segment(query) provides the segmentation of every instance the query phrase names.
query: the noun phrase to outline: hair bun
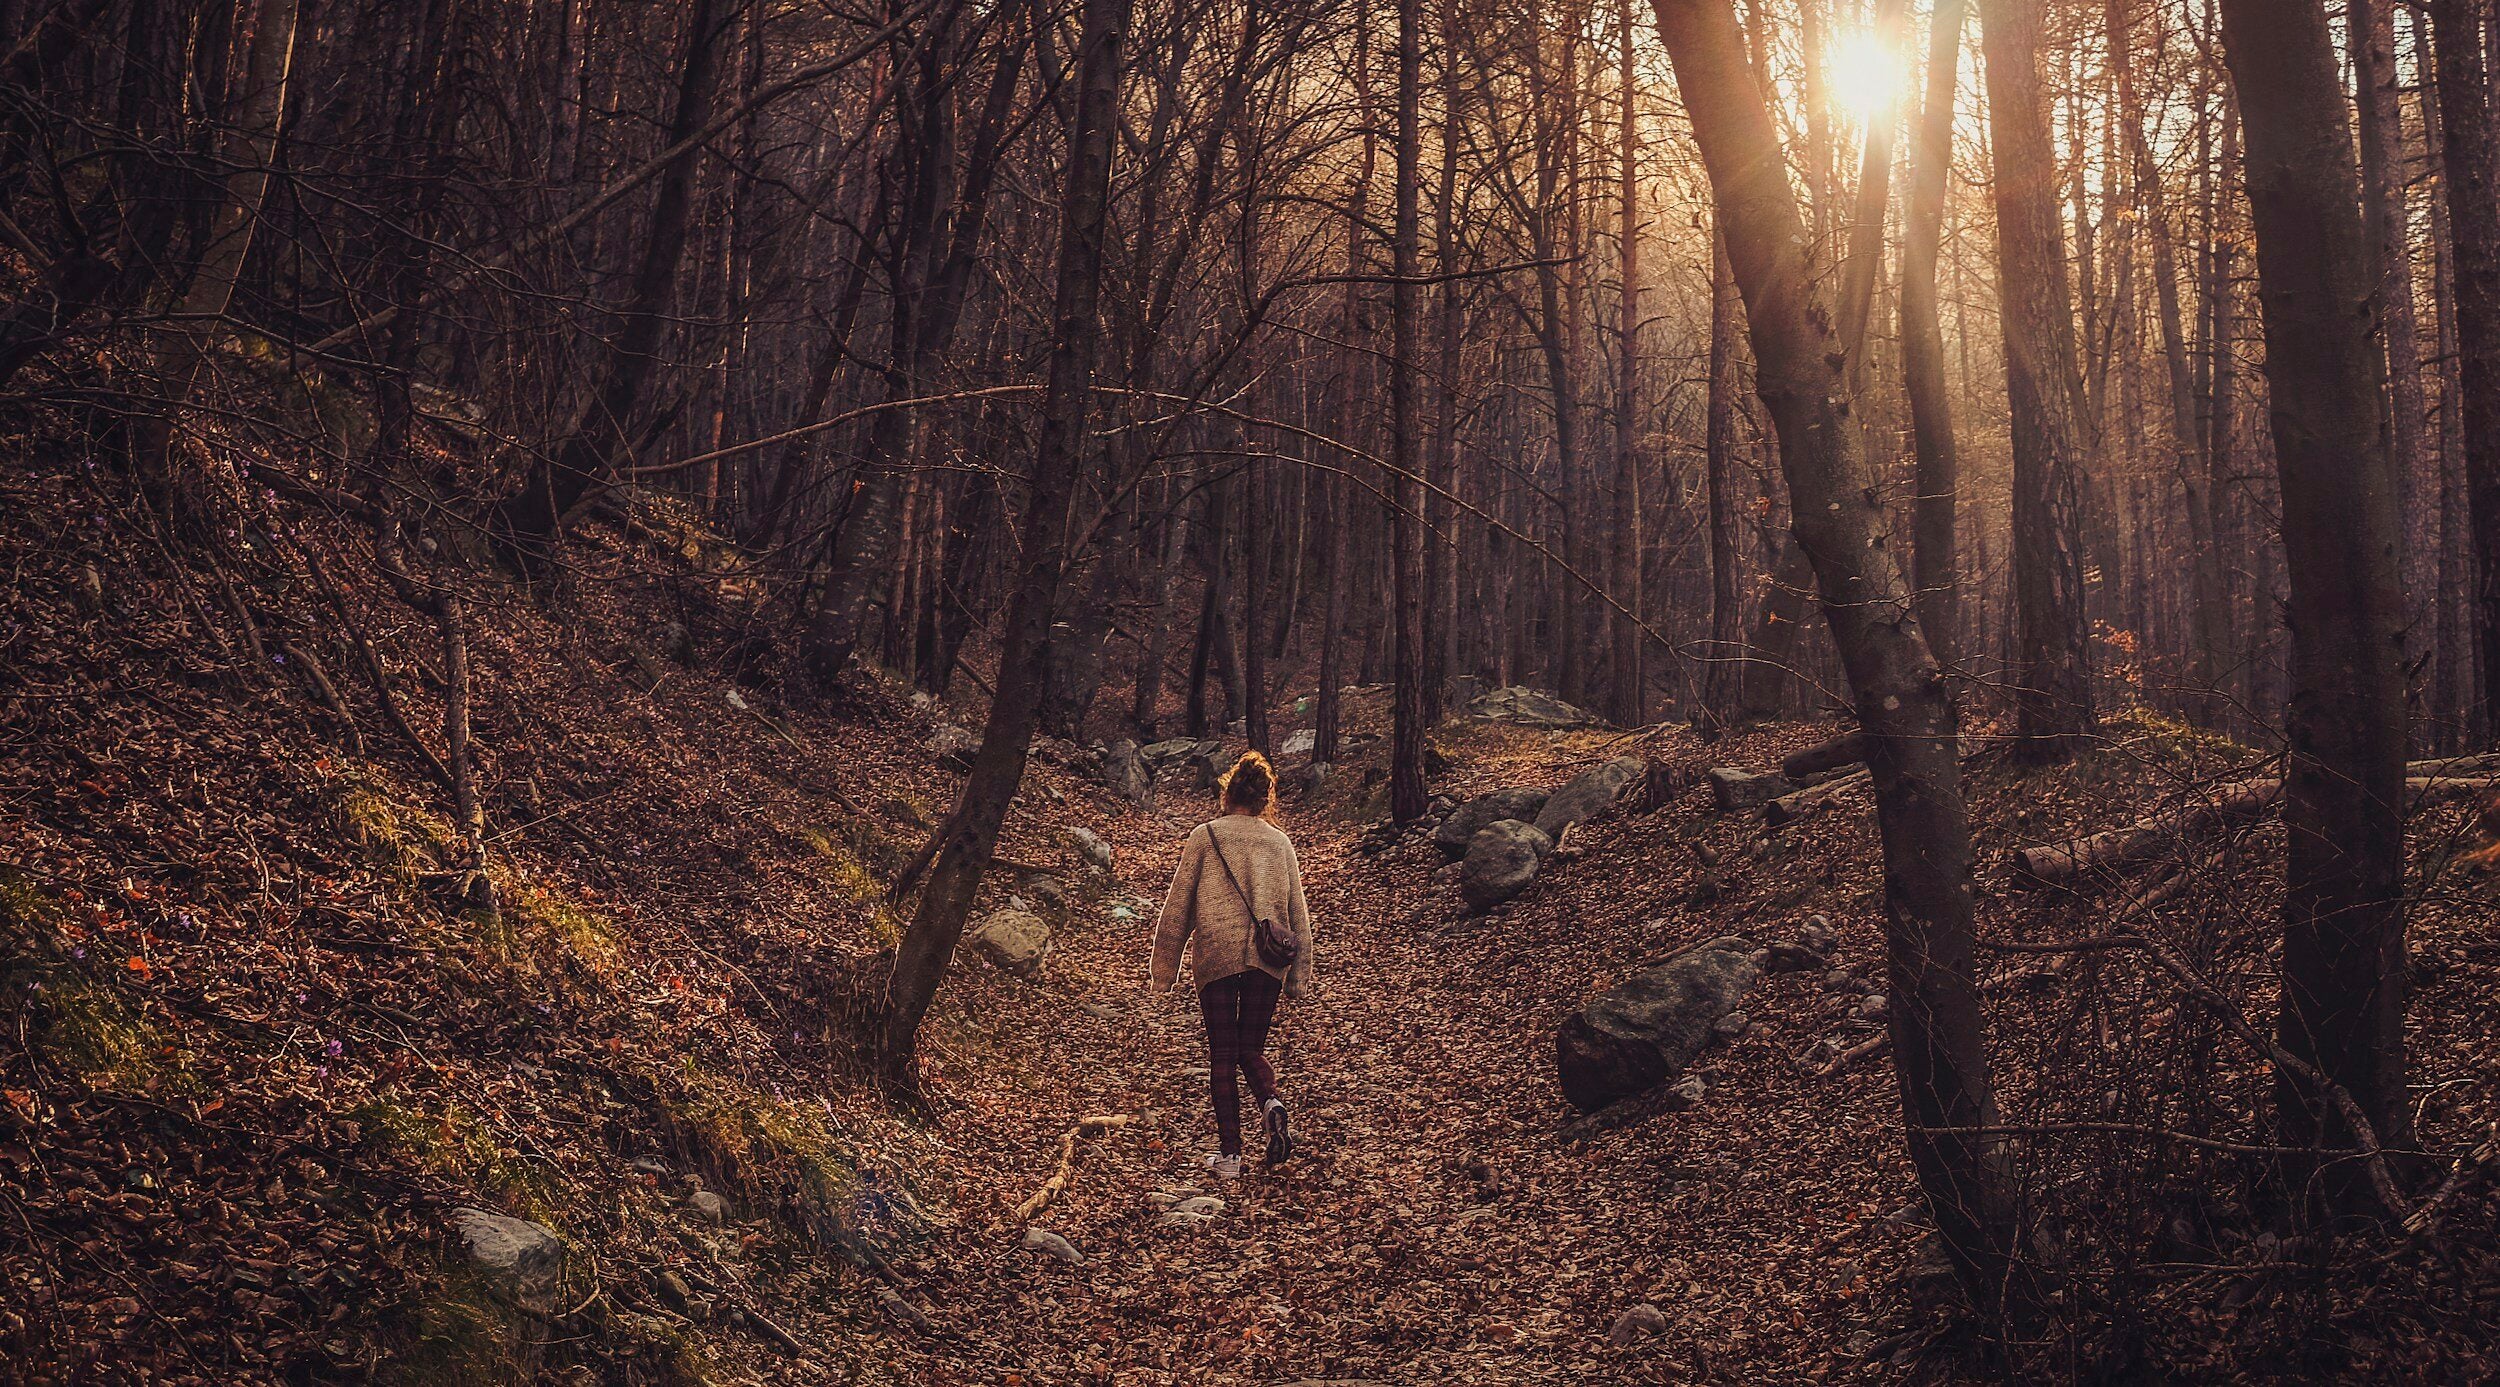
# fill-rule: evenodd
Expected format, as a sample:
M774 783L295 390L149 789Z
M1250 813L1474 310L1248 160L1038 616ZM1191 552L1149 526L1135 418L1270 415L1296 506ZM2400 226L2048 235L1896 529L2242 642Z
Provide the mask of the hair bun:
M1273 806L1276 779L1273 766L1264 755L1255 750L1244 752L1218 782L1220 800L1225 808L1258 815L1266 814Z

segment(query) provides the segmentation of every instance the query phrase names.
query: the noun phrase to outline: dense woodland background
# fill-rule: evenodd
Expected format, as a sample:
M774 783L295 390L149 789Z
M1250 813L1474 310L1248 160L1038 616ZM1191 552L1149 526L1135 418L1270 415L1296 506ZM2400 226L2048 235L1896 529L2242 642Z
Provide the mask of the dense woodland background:
M2429 1227L2462 1170L2408 1153L2406 794L2485 791L2444 759L2489 748L2500 663L2500 22L2488 0L1355 0L1351 2L603 0L0 0L0 412L29 457L128 481L141 506L95 522L156 553L226 660L295 682L363 748L345 684L444 799L460 902L488 918L508 908L489 860L504 791L472 749L471 642L515 611L580 612L623 583L738 693L836 706L885 676L986 707L960 794L890 872L901 924L862 1042L888 1094L920 1102L919 1036L1038 745L1225 739L1282 755L1288 726L1309 722L1301 793L1355 757L1353 700L1387 686L1387 763L1367 813L1416 821L1443 766L1431 730L1485 690L1534 685L1632 730L1676 723L1702 739L1845 713L1879 810L1892 1044L1911 1155L1952 1266L1980 1310L2020 1336L2049 1306L1984 1055L1964 742L1991 733L2018 765L2087 760L2151 716L2246 752L2230 814L2283 804L2279 1014L2235 1024L2275 1076L2272 1160L2291 1224ZM363 587L386 591L429 632L419 691L348 615ZM2131 948L2148 887L2073 951ZM589 526L667 540L666 552L583 548Z

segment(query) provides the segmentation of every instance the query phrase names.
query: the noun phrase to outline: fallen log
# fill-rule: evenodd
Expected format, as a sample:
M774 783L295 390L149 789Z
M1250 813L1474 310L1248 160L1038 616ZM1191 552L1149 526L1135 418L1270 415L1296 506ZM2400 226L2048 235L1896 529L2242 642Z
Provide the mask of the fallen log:
M1793 780L1801 780L1810 775L1860 764L1866 759L1867 741L1864 731L1852 730L1846 734L1792 753L1783 759L1780 765L1781 773Z
M2065 886L2087 876L2104 873L2152 858L2176 840L2231 823L2253 819L2274 806L2281 794L2280 778L2260 778L2219 786L2207 797L2143 818L2128 826L2060 843L2020 848L2014 852L2014 877L2018 884L2042 887Z
M2069 887L2087 877L2109 874L2155 857L2175 842L2232 823L2251 820L2274 808L2282 796L2282 779L2269 776L2218 786L2209 797L2138 820L2129 826L2056 844L2037 845L2014 850L2014 877L2018 884L2042 887ZM2406 781L2408 813L2443 799L2500 791L2500 776L2409 776Z
M1863 769L1773 798L1766 806L1766 822L1775 827L1796 821L1840 800L1851 797L1857 792L1871 788L1871 772Z
M2500 752L2486 752L2410 761L2405 771L2409 778L2483 777L2500 775Z

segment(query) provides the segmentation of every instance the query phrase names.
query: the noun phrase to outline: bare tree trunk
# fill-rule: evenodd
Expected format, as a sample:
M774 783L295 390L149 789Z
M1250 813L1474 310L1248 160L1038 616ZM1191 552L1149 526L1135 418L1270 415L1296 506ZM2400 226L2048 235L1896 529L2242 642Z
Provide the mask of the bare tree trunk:
M1640 289L1637 88L1635 65L1636 0L1622 0L1622 32L1619 58L1620 112L1619 156L1620 248L1618 319L1619 367L1616 408L1616 476L1613 490L1611 595L1619 607L1611 618L1611 715L1620 726L1639 726L1646 722L1643 634L1638 623L1647 606L1643 592L1642 493L1638 447L1640 410L1638 335Z
M1736 719L1741 678L1750 667L1742 662L1743 634L1734 478L1738 377L1737 360L1742 311L1722 235L1714 231L1705 433L1705 462L1711 572L1711 643L1704 681L1704 709L1711 724L1723 727Z
M1900 312L1905 386L1911 415L1915 456L1915 495L1913 503L1913 608L1941 665L1954 663L1961 621L1958 551L1958 455L1938 308L1936 271L1940 250L1942 219L1951 170L1955 100L1966 0L1937 0L1932 17L1923 106L1913 153L1905 221Z
M2487 702L2500 694L2500 130L2495 129L2485 35L2471 0L2427 0L2444 152L2464 454L2463 470L2474 566L2473 626L2480 650L2481 682L2477 734L2487 736L2493 725Z
M531 549L556 535L566 512L632 451L629 428L645 397L661 339L667 329L692 211L695 175L703 160L703 147L692 138L709 124L714 114L724 0L696 0L689 14L686 51L680 68L676 108L665 136L669 146L688 145L661 172L651 221L642 233L642 257L624 307L600 387L564 439L532 471L523 488L505 503L500 517L515 559L528 563Z
M987 219L987 209L1009 128L1027 37L1007 41L997 56L970 150L959 154L952 76L942 69L960 42L950 33L933 37L917 58L913 172L900 243L896 248L887 386L889 400L912 398L937 373L954 341ZM914 411L893 408L875 415L861 462L861 484L832 546L824 591L810 636L809 660L821 678L840 672L865 636L867 611L889 580L902 533L898 515L920 426ZM953 29L953 10L942 8L933 22Z
M957 944L977 886L990 862L1005 814L1021 780L1049 668L1050 630L1065 570L1068 519L1086 444L1095 365L1101 331L1098 308L1119 82L1119 51L1129 25L1131 0L1085 0L1076 64L1077 96L1061 213L1057 278L1049 361L1017 583L1007 620L996 694L960 800L939 834L935 860L912 922L902 938L888 986L880 1059L882 1079L892 1093L916 1092L916 1034Z
M1972 968L1974 930L1970 838L1960 781L1957 715L1911 610L1911 593L1888 551L1888 525L1861 454L1840 364L1846 358L1814 291L1805 233L1769 109L1748 67L1731 0L1656 0L1658 23L1707 167L1730 258L1751 326L1759 393L1779 432L1800 544L1810 556L1868 745L1885 866L1892 1037L1910 1152L1943 1242L1973 1300L1987 1308L2027 1308L2013 1205L1997 1139L1983 1134L1996 1117Z
M1369 392L1360 385L1368 375L1361 347L1367 335L1359 277L1364 270L1370 185L1376 172L1378 131L1370 62L1373 46L1370 0L1355 0L1355 80L1358 123L1361 131L1359 160L1348 193L1346 270L1349 280L1342 302L1341 331L1351 349L1341 355L1336 405L1341 437L1358 437L1358 415ZM1329 593L1323 624L1313 761L1332 764L1339 758L1342 723L1341 688L1346 681L1346 603L1354 553L1350 532L1356 515L1349 478L1333 478L1330 488Z
M2038 61L2044 0L1981 0L1989 122L1993 145L2002 322L2013 446L2013 562L2019 649L2014 676L2017 734L2030 754L2053 759L2071 754L2094 726L2080 543L2082 451L2074 331L2057 185L2057 167Z
M2406 735L2398 517L2381 400L2384 359L2369 307L2380 290L2364 222L2333 39L2322 0L2222 0L2226 49L2243 114L2274 435L2280 478L2293 645L2284 812L2287 834L2280 1043L2350 1092L2387 1146L2409 1138L2404 1035L2403 813ZM2284 1145L2319 1153L2293 1162L2293 1189L2349 1210L2373 1197L2349 1156L2359 1134L2341 1132L2330 1097L2277 1067L2278 1118Z
M2434 673L2441 713L2458 721L2461 733L2470 735L2479 665L2475 652L2477 629L2468 612L2474 567L2466 493L2464 424L2460 398L2450 199L2443 195L2429 198L2436 358L2440 383L2440 521L2438 651ZM2421 90L2421 115L2429 164L2446 178L2446 146L2434 82ZM2417 71L2435 68L2428 22L2419 10L2412 12L2412 35Z
M217 144L221 164L228 170L206 247L174 309L183 325L162 360L164 408L141 425L134 440L135 466L142 483L176 514L184 509L170 454L174 416L189 400L244 270L259 219L288 104L299 19L299 0L264 0L258 7L239 108Z
M2414 268L2409 231L2409 203L2394 45L2393 9L2388 0L2349 0L2347 11L2360 141L2362 185L2367 209L2387 363L2389 443L2398 492L2398 513L2407 601L2408 668L2427 663L2437 552L2432 507L2438 496L2437 474L2430 469L2422 431L2429 411L2423 387L2414 295Z
M1390 402L1392 422L1390 517L1392 552L1394 674L1392 708L1391 817L1400 824L1422 816L1427 804L1421 610L1423 596L1418 547L1421 507L1419 386L1417 367L1418 310L1421 0L1398 0L1398 69Z
M1462 356L1462 282L1449 277L1438 288L1435 305L1436 363L1435 419L1424 537L1424 716L1427 727L1441 722L1454 666L1458 609L1456 536L1453 527L1459 441L1459 391ZM1464 138L1464 100L1458 58L1461 12L1459 0L1445 0L1442 10L1441 98L1444 106L1435 219L1437 269L1446 276L1460 268L1458 189L1459 156Z

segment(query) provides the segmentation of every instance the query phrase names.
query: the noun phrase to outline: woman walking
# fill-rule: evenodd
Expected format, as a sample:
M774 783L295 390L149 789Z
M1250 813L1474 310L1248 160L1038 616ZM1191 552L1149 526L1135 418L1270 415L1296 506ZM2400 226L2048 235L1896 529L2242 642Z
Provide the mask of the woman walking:
M1151 974L1158 995L1175 985L1185 942L1205 1024L1220 1148L1203 1163L1220 1178L1238 1178L1241 1168L1240 1098L1236 1072L1247 1077L1267 1130L1266 1162L1280 1164L1293 1150L1289 1119L1264 1050L1279 997L1299 998L1309 978L1311 943L1307 904L1292 843L1274 824L1275 772L1266 758L1255 751L1244 754L1218 784L1224 815L1191 831L1156 928Z

